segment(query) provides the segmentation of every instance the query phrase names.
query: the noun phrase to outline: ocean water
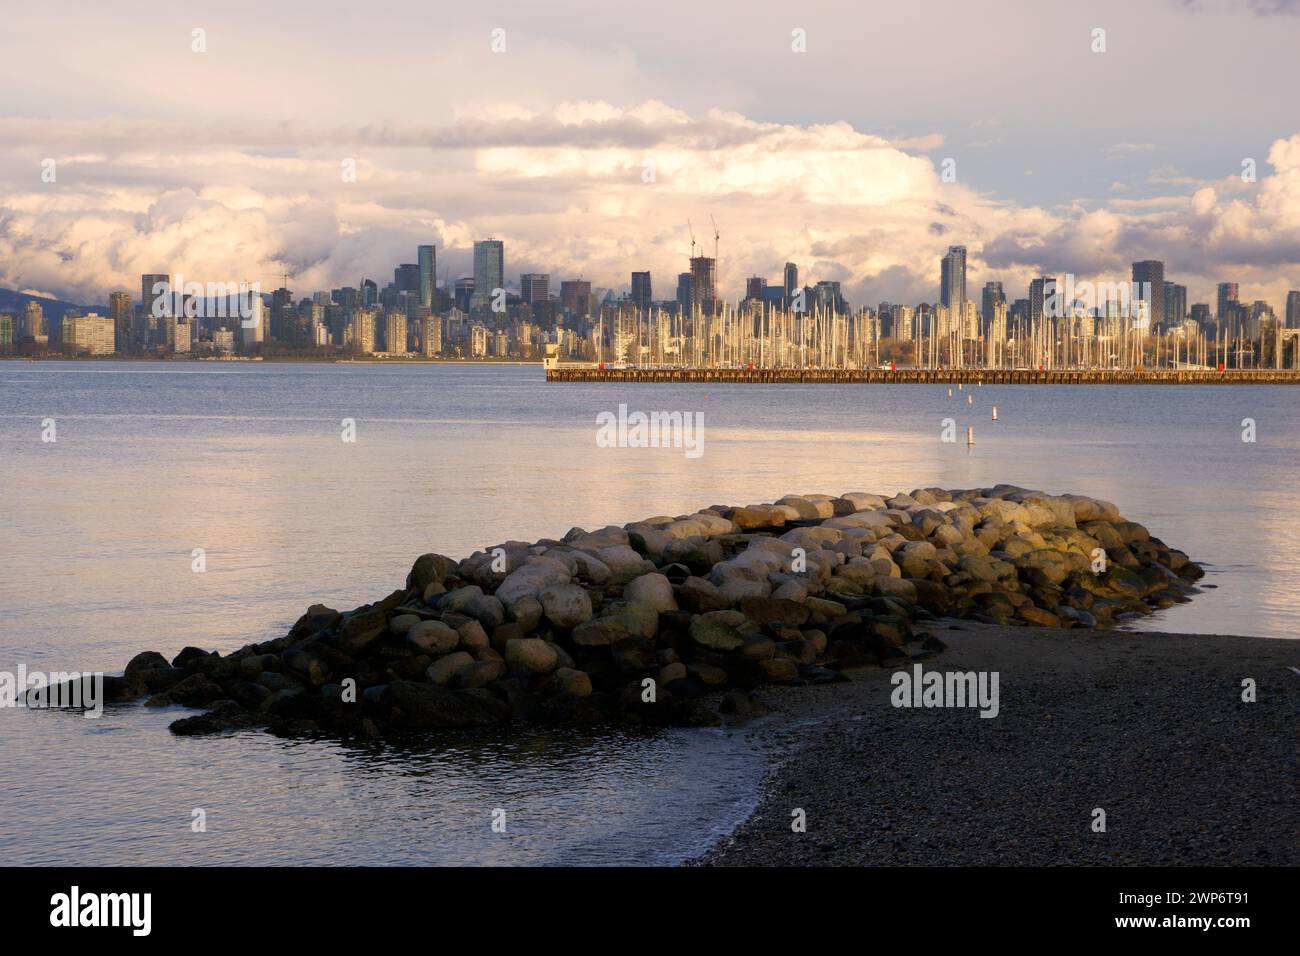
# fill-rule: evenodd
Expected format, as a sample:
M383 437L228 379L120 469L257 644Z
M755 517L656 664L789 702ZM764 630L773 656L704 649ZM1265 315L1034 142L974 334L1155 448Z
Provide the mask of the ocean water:
M895 386L644 386L546 385L538 366L95 363L0 363L0 670L118 670L140 649L172 655L187 643L224 651L281 634L311 602L349 609L400 587L414 557L430 549L458 557L505 540L528 540L706 506L770 501L788 492L907 491L918 486L971 487L1002 483L1103 497L1208 568L1203 594L1137 624L1146 629L1295 638L1300 599L1300 498L1294 489L1300 457L1300 391L1265 387L953 387ZM454 734L419 749L280 740L256 734L214 739L175 739L165 729L182 711L146 711L137 705L89 721L69 714L0 710L0 742L11 781L0 796L0 851L9 862L198 863L672 863L694 853L747 813L765 760L748 733L709 730L630 735ZM702 413L704 453L693 458L682 448L599 448L596 415L629 410ZM195 808L207 812L207 833L189 831ZM506 834L491 832L493 809L506 810ZM947 417L956 425L957 443L939 440ZM1253 420L1256 441L1243 442L1243 420ZM355 442L343 442L344 419L355 422ZM195 549L202 549L207 570L194 572Z

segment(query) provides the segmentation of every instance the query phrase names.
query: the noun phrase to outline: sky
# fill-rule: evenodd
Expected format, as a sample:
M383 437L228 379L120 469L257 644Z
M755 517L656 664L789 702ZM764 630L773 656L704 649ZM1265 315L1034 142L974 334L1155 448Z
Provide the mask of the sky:
M799 263L801 281L838 280L854 304L937 300L940 259L950 244L968 247L968 296L995 279L1016 299L1035 274L1126 282L1134 259L1163 259L1167 278L1189 286L1189 302L1213 302L1215 282L1238 281L1244 300L1267 299L1280 311L1288 289L1300 289L1300 0L1002 0L998 2L677 2L336 2L226 3L47 0L0 9L0 286L92 304L154 272L211 282L259 281L268 290L287 272L296 295L376 279L382 286L422 242L437 245L439 279L469 274L473 239L504 239L508 286L530 271L626 290L631 271L652 271L655 297L670 298L692 248L718 254L721 293L738 299L750 274L778 282L785 261Z

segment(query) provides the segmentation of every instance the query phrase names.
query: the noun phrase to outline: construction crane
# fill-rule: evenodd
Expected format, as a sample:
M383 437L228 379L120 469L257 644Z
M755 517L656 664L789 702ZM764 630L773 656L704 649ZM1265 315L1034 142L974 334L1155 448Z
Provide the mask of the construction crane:
M282 281L281 287L287 291L289 287L289 280L292 278L296 278L296 274L287 272L281 273L271 273L261 274L262 277L270 276Z
M688 218L688 230L690 234L691 246L691 251L690 256L692 260L696 257L694 255L696 242L690 220Z
M716 225L716 221L711 213L710 218L714 229L715 251L714 259L716 264L718 257L718 244L720 236Z

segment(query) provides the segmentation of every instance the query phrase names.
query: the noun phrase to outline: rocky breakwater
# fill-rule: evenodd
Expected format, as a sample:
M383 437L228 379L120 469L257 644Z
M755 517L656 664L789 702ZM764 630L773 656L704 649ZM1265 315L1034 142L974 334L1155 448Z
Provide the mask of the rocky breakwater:
M138 655L107 688L112 698L209 708L170 725L176 734L201 734L255 726L283 734L378 734L498 725L517 719L572 725L614 719L649 725L716 725L722 713L745 717L759 706L748 692L758 685L841 680L846 667L901 664L942 650L942 643L912 630L918 620L946 617L1053 627L1103 627L1186 599L1201 569L1106 501L1002 486L964 491L921 489L891 497L864 493L788 496L774 503L741 507L714 506L687 516L661 517L590 531L575 527L560 540L503 543L459 561L432 552L417 558L403 586L378 602L344 613L316 604L283 636L224 655L187 647L170 662L154 651Z

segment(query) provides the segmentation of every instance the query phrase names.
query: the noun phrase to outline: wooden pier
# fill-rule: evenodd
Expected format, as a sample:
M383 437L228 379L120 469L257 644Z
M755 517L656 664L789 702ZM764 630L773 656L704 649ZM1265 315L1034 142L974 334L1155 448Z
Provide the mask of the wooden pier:
M1179 369L1123 370L947 369L904 368L894 369L747 369L725 368L599 368L595 366L560 366L546 368L547 382L678 384L988 384L997 385L1300 385L1300 370L1245 370Z

